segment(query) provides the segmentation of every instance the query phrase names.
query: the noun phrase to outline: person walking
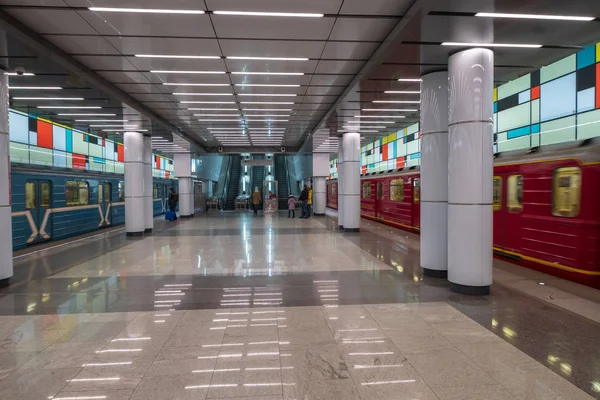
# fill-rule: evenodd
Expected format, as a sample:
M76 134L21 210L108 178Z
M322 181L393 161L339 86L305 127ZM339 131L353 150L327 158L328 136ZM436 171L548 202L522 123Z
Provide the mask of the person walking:
M305 184L303 189L300 195L298 200L301 202L302 214L300 218L302 219L307 218L307 211L308 191L308 186Z
M288 218L295 218L295 214L296 200L293 194L290 194L288 198Z
M312 187L309 187L308 189L307 208L306 214L306 218L310 218L312 209L312 204L313 194Z
M255 215L259 214L258 213L258 209L262 201L262 197L259 191L259 187L255 187L255 190L252 195L252 203L254 214Z
M176 192L174 187L171 187L168 199L168 205L170 210L173 214L173 220L177 220L176 209L178 202L179 197L177 192Z

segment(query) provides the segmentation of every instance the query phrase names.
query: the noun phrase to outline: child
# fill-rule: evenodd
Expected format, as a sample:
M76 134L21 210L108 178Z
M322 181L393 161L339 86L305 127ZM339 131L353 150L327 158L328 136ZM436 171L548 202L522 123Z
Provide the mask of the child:
M295 214L296 200L292 194L290 194L288 198L288 218L295 218Z

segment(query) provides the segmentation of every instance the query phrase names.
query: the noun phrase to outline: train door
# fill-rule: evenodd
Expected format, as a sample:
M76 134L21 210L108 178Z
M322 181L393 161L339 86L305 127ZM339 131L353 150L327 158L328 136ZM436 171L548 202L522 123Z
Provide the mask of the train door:
M503 186L504 176L500 175L495 175L493 178L493 243L495 247L505 248L505 211L503 206L504 202L504 197Z
M379 219L383 219L384 215L383 216L384 194L384 182L383 180L380 180L376 181L376 190L375 213L375 217Z
M507 174L504 180L506 188L505 190L506 196L506 205L504 215L504 247L509 250L518 251L521 246L520 240L521 236L521 214L523 207L523 176L520 174Z
M420 178L416 177L417 178L413 178L413 198L412 213L413 217L412 226L420 229Z
M167 184L163 184L162 186L161 203L162 212L164 213L165 212L168 210L168 189Z
M112 184L107 182L98 185L98 203L101 208L101 214L104 219L102 222L101 227L108 226L112 225L112 214L111 210L112 200Z
M26 209L31 215L32 221L29 222L34 224L37 235L33 236L28 243L30 244L37 243L51 239L52 231L52 219L50 213L52 206L52 187L50 181L42 180L27 180L25 187L25 201Z

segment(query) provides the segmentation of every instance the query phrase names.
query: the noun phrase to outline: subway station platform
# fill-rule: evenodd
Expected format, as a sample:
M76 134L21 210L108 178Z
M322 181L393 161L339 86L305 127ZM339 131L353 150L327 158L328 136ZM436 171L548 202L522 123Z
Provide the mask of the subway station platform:
M419 263L419 237L363 220L360 233L339 233L335 215L307 220L233 213L214 214L171 223L155 221L155 233L143 238L127 238L123 228L16 256L13 286L0 292L0 399L48 399L173 400L186 399L398 399L407 400L558 399L571 400L600 398L600 297L598 291L496 260L490 296L470 297L451 292L447 281L423 277Z

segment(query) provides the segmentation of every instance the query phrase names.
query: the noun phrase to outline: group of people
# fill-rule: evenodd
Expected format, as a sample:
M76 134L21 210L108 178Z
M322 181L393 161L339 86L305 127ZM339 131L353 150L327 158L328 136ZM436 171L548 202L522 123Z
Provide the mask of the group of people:
M304 187L298 199L298 201L291 193L288 198L288 218L295 218L295 210L297 201L300 202L302 213L299 218L304 219L309 218L311 214L313 192L311 187L304 185ZM262 196L257 186L251 197L252 206L254 215L258 215L258 210L262 202ZM274 199L277 197L271 192L269 192L269 199Z

